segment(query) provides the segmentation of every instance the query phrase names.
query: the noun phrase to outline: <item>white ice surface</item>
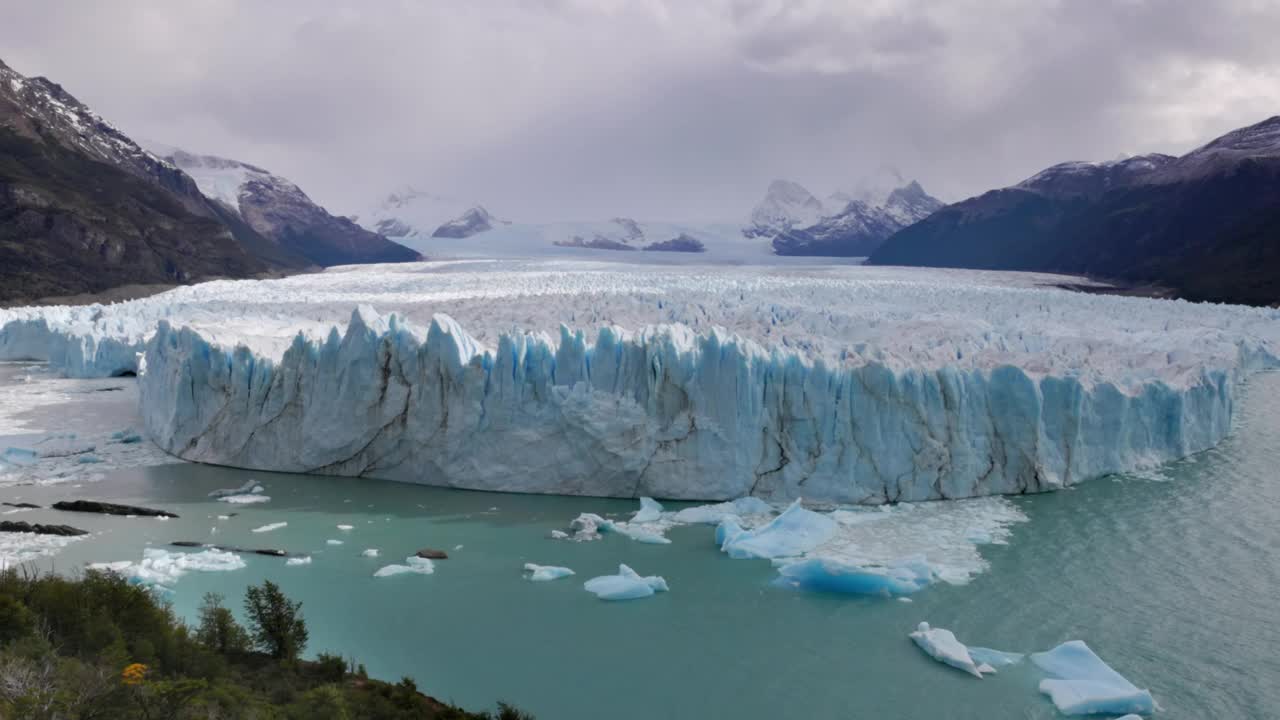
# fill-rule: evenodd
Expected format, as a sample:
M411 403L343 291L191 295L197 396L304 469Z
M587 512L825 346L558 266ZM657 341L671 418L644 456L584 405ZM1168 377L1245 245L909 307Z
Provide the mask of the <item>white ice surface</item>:
M910 638L929 656L943 663L966 672L980 679L986 674L996 672L990 666L976 662L971 656L967 647L957 639L951 631L940 628L931 628L927 622L921 622L916 631L910 633Z
M273 531L287 526L288 522L279 522L271 523L252 529L252 532L257 533L264 533Z
M32 533L7 533L0 533L0 572L43 557L54 555L69 544L82 540L88 536L57 536Z
M244 560L235 553L212 549L194 553L172 552L157 548L145 548L143 552L143 558L140 562L126 561L89 564L90 569L109 571L125 577L138 584L168 586L172 585L189 572L220 572L237 570L246 567Z

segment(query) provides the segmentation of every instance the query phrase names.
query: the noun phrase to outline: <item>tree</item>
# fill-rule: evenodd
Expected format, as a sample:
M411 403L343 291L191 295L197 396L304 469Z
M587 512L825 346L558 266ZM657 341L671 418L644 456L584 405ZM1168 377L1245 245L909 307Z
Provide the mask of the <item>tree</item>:
M256 647L277 659L295 660L305 647L309 637L305 622L300 613L302 603L290 601L273 582L267 580L260 586L251 586L246 590L245 607L251 634Z
M196 638L199 643L222 655L247 652L250 648L250 639L247 632L235 620L230 610L222 605L223 596L211 592L206 594L199 610L199 623L196 633Z

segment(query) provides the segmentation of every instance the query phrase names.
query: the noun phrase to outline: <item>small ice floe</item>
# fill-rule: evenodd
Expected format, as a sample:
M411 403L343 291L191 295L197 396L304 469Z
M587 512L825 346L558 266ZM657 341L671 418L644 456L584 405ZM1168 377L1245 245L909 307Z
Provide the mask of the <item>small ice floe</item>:
M354 529L354 525L344 524L340 524L336 526L338 530L346 532L350 531Z
M829 516L805 509L798 498L783 513L764 525L751 530L743 530L736 517L730 516L723 519L717 529L716 537L723 551L734 559L757 558L768 559L799 556L816 548L831 539L836 534L837 524Z
M302 557L296 557L286 559L286 566L295 566L310 565L312 562L312 556L304 556Z
M910 633L910 638L928 655L938 661L950 666L964 671L980 679L986 674L995 673L995 669L990 665L976 661L971 655L968 647L958 641L951 631L940 628L931 628L928 622L921 622L915 632Z
M234 571L246 567L244 560L235 553L212 549L196 553L172 552L157 548L145 548L141 562L124 561L89 564L90 569L112 572L127 578L135 584L166 586L174 583L190 571L208 572Z
M736 516L767 515L773 512L772 506L760 499L752 496L748 496L728 502L685 508L675 513L673 517L674 522L681 524L699 524L714 525L718 524L728 516Z
M273 531L287 526L288 522L275 522L252 529L252 532L257 533L264 533Z
M456 545L455 545L454 549L455 551L462 550L464 546L465 545L460 544Z
M408 556L404 564L395 564L387 565L375 571L374 577L385 577L404 574L417 574L428 575L434 573L434 564L432 560L415 556Z
M1083 641L1073 640L1064 643L1046 652L1035 653L1030 656L1033 663L1051 677L1040 682L1039 690L1048 696L1061 713L1068 715L1112 714L1152 714L1155 709L1155 703L1149 691L1138 688L1099 658Z
M216 516L217 520L222 521L224 521L230 519L230 515L221 514Z
M217 500L232 504L256 504L270 502L271 497L261 494L240 494L234 495L221 496Z
M77 459L77 462L81 464L92 464L101 463L102 459L97 455L90 453L80 455Z
M651 596L657 592L667 592L669 588L664 578L657 576L642 577L628 566L624 564L619 564L619 574L592 578L584 583L584 589L604 600L626 600L637 599Z
M569 539L569 534L563 531L554 529L550 531L550 538L560 540Z
M574 575L574 571L566 567L554 566L547 566L530 563L526 563L523 569L531 574L527 577L531 581L539 582L550 581Z
M362 551L362 556L365 557L375 558L379 556L379 550L375 548L369 548Z
M662 518L663 506L652 498L648 497L641 497L639 500L641 508L631 517L631 523L651 523L659 521Z
M602 533L613 531L614 522L594 513L581 513L578 517L571 521L570 526L572 533L571 537L575 542L592 541L600 539Z
M851 564L835 558L813 557L785 564L780 567L777 584L800 589L841 594L892 597L909 595L930 585L935 580L935 572L922 555L904 559L885 566L866 566Z
M344 541L335 539L327 539L326 544L333 546L339 546L344 544Z
M255 487L259 487L258 481L251 479L238 488L224 489L216 489L208 493L208 497L213 498L221 498L229 496L253 494Z
M142 436L131 427L111 434L111 439L118 443L127 444L133 444L142 442Z

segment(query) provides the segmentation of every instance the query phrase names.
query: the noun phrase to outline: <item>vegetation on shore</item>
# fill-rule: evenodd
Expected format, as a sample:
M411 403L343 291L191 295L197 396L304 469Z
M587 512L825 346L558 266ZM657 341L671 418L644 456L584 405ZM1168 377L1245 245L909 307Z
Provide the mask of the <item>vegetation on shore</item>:
M337 655L320 654L316 660L299 659L309 638L299 602L290 601L270 580L247 590L244 605L249 628L240 625L219 595L206 595L196 628L186 626L149 591L110 574L91 572L75 579L10 570L0 573L0 718L108 720L139 718L146 720L303 720L398 720L402 718L453 720L532 720L528 715L500 703L496 714L468 712L420 693L409 677L393 684L369 678L363 669Z

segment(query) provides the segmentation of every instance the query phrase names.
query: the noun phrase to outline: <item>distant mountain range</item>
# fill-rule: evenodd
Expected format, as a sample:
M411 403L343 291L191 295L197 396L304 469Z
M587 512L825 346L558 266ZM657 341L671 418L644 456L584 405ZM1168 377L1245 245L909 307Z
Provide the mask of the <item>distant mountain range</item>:
M1234 131L1180 157L1156 154L1099 163L1072 162L1055 165L1011 187L991 191L947 207L891 236L869 259L871 264L915 265L1072 273L1157 286L1186 299L1258 304L1280 303L1280 116Z
M406 186L383 197L369 208L355 215L352 219L366 229L411 246L413 241L431 238L461 239L490 230L506 222L496 218L481 205L430 193Z
M418 254L351 225L344 229L293 185L251 166L240 164L248 181L236 204L225 203L225 195L206 196L204 187L176 165L153 155L53 82L43 77L27 78L0 62L0 301L10 302L106 290L126 284L177 284L218 277L244 277L291 272L333 263L416 259Z
M835 193L823 203L798 183L776 179L768 188L764 199L756 206L744 231L745 236L769 238L774 252L779 255L866 257L894 233L926 217L943 206L942 202L927 194L917 181L904 181L895 171L896 182L886 191L865 191L856 196L846 193Z

